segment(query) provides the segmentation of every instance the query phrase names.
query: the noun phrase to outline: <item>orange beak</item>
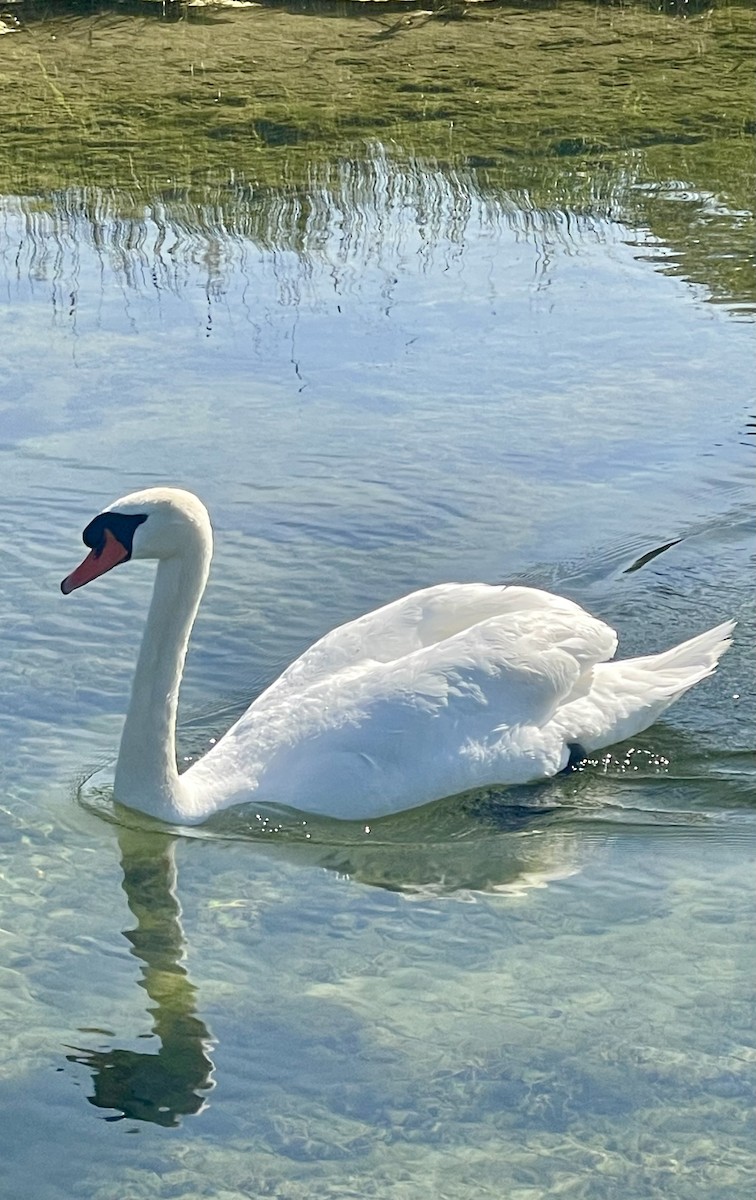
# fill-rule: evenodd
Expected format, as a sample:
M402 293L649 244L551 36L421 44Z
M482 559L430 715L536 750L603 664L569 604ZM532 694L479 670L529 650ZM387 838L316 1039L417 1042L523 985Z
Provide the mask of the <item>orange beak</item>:
M92 550L82 563L61 583L61 591L66 595L85 584L102 575L129 557L129 552L110 530L106 530L104 546L98 550Z

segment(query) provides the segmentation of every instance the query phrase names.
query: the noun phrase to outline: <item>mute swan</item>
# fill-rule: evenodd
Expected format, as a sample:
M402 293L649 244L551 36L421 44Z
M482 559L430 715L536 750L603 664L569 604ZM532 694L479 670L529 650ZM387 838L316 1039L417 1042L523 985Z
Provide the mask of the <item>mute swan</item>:
M189 491L159 487L128 494L93 519L82 535L91 553L60 585L65 595L131 558L158 559L156 578L121 740L113 789L119 802L172 823L198 824L217 811L248 800L278 803L339 818L375 818L471 789L533 781L554 775L581 755L644 731L680 694L714 671L735 626L731 620L657 655L610 663L618 642L614 631L569 600L529 587L446 583L412 593L329 632L287 668L204 757L179 776L175 753L177 700L189 636L206 583L212 552L212 530L205 506Z

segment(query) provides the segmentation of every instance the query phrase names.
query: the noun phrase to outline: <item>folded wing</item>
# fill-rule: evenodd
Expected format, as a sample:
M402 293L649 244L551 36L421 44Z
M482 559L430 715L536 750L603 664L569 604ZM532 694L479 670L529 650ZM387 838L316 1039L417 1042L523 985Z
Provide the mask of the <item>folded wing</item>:
M490 640L490 651L482 644L476 646L479 667L485 665L487 652L503 654L507 627L515 637L524 632L534 638L528 649L535 651L549 648L555 638L573 650L579 663L611 658L616 648L615 632L570 601L533 588L472 584L445 584L417 591L329 632L302 655L257 700L254 707L276 703L346 670L367 663L396 663L424 649L429 652L425 662L432 663L435 652L452 667L455 653L469 665L475 640L468 645L457 637L497 617L500 653L495 650L496 637ZM523 661L523 653L517 656L511 643L506 644L513 661Z

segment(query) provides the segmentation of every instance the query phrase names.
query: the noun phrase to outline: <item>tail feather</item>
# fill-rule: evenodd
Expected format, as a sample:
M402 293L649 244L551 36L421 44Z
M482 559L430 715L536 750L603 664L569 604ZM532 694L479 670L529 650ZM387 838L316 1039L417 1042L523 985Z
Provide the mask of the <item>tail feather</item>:
M731 636L736 625L735 621L729 620L662 653L631 659L615 664L650 669L656 674L668 673L671 677L678 678L684 690L714 672L721 656L731 646Z
M721 656L729 647L736 622L727 621L660 654L598 664L594 669L593 682L587 694L565 705L558 714L557 720L567 742L578 741L588 750L595 750L633 736L651 726L665 709L694 685L714 672Z

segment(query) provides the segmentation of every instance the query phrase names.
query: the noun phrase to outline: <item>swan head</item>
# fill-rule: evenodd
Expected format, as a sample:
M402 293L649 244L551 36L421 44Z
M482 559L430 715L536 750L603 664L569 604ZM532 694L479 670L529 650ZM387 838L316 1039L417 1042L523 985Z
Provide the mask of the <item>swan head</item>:
M83 531L82 539L91 552L76 569L61 582L61 590L66 595L131 558L163 560L192 552L209 560L212 549L212 531L207 511L201 501L190 492L178 488L156 487L132 493L116 501L92 520Z

